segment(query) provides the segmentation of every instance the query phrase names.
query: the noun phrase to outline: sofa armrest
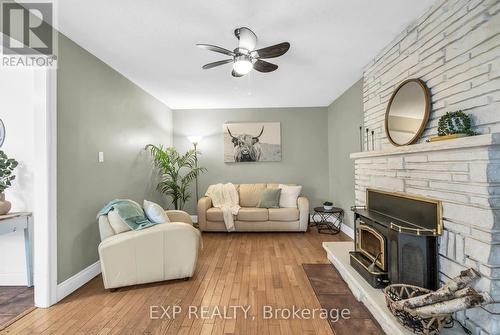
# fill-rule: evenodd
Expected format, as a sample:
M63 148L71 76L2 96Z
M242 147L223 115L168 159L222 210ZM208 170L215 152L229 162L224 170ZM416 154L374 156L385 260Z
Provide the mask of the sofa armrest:
M190 215L187 213L183 211L179 210L166 210L165 212L169 218L170 222L181 222L193 225L193 223Z
M309 200L305 197L299 197L297 201L299 211L300 231L307 231L309 222Z
M199 228L201 231L205 231L207 223L206 222L206 211L210 208L212 207L212 202L210 197L204 196L199 199L197 207L198 223Z

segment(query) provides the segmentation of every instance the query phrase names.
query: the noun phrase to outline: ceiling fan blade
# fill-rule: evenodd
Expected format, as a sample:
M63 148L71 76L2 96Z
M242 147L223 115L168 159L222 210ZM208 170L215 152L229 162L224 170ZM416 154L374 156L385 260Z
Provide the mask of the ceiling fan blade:
M207 44L197 44L195 45L201 48L216 52L235 57L235 53L231 51L224 48L213 45Z
M211 69L211 68L215 67L229 63L233 62L233 59L226 59L228 60L223 60L210 63L203 65L202 69Z
M256 50L251 54L257 53L257 58L273 58L278 57L284 54L289 50L290 46L291 45L287 42L283 42L283 43L278 44L264 48L257 50Z
M233 77L241 77L245 75L238 74L235 70L234 70L232 70L232 73L231 73Z
M257 42L257 37L255 33L250 29L246 27L243 27L235 29L235 36L238 38L239 42L239 48L245 49L249 51L250 51L254 50Z
M258 60L253 64L253 68L257 71L267 73L265 72L270 72L275 71L278 67L278 65L274 64L262 60Z

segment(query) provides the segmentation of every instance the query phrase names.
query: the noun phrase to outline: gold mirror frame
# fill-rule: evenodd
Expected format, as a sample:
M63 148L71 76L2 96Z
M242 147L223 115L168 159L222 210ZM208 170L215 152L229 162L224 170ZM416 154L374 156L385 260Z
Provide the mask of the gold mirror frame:
M415 78L403 81L395 90L391 96L386 109L385 120L385 130L387 137L391 143L395 146L404 146L414 144L418 140L425 129L428 122L431 109L431 98L429 89L425 83L420 79ZM393 101L397 94L399 90L410 82L414 82L418 84L424 92L425 100L425 113L421 123L420 127L413 138L406 143L402 144L397 143L392 139L389 131L388 126L389 115Z

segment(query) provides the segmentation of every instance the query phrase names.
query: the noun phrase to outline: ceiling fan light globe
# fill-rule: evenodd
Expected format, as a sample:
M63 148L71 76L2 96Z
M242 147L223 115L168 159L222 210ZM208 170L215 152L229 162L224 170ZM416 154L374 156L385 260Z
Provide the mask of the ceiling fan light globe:
M252 70L253 66L252 62L250 60L246 59L239 59L235 61L233 65L233 68L235 72L241 75L244 75L248 73Z

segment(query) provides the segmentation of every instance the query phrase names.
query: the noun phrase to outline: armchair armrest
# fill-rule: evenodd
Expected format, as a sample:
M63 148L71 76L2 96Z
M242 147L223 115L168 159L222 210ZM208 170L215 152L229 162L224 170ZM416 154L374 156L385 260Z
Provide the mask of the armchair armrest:
M210 208L212 207L212 202L210 197L204 196L199 199L197 208L198 222L199 227L201 231L202 231L206 230L206 211Z
M307 231L309 222L309 200L305 197L299 197L297 201L299 211L300 231Z
M193 225L193 223L190 215L187 213L183 211L179 210L166 210L165 212L171 222L181 222Z

